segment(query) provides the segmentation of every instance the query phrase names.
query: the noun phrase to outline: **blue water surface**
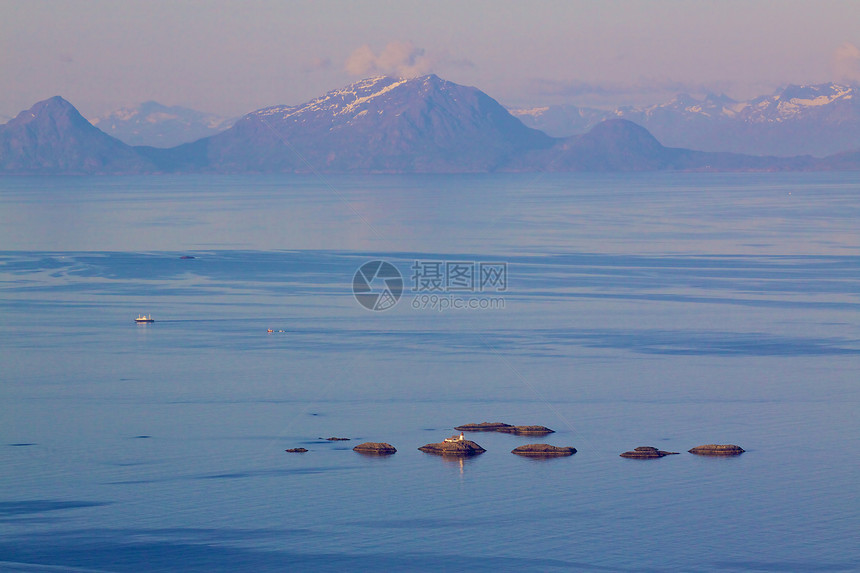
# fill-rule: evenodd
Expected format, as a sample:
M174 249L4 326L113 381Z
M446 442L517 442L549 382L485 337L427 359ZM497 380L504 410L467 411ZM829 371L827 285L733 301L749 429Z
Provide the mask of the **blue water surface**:
M857 174L752 174L65 177L0 178L0 571L526 571L859 571L860 468L860 179ZM491 433L468 434L488 451L474 458L449 460L416 450L451 435L455 425L484 421L546 425L557 431L540 439ZM367 311L352 294L356 269L370 260L387 260L402 273L404 291L388 311ZM506 283L422 289L414 269L433 263L504 267ZM538 461L513 456L511 448L536 441L578 448L574 457ZM703 458L685 452L705 443L734 443L748 450L738 458ZM393 457L366 457L350 450L362 441L387 441L399 450ZM627 460L618 454L643 444L681 453L656 460ZM138 313L152 314L154 324L134 324ZM473 301L477 308L450 308L456 301Z

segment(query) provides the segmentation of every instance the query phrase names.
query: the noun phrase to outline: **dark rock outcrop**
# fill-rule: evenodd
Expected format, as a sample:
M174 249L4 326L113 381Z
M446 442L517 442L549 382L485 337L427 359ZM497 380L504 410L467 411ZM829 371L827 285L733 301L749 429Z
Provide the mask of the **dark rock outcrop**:
M396 453L396 449L390 444L382 442L383 443L371 442L365 442L354 447L353 450L359 453L373 455L388 455Z
M619 455L622 457L636 459L649 459L660 458L669 455L675 455L679 453L659 450L656 448L648 446L644 446L642 447L637 447L632 451L625 452Z
M455 427L456 431L489 432L497 432L514 434L519 435L546 435L555 431L544 426L534 425L516 426L499 422L484 422L482 423L475 423L467 424Z
M726 445L710 444L695 447L687 451L696 455L713 456L732 456L741 454L745 452L745 450L738 446L729 444Z
M532 457L552 457L569 456L575 454L577 450L572 447L560 447L547 444L530 444L518 447L512 450L513 454Z
M350 441L350 438L340 437L330 437L325 439L328 441Z
M417 448L423 452L446 456L466 457L480 454L485 452L486 450L474 442L469 440L461 440L459 441L445 441L438 443L433 443Z
M527 426L512 426L497 430L498 432L515 434L518 435L544 435L556 432L555 431L544 426L536 425L529 425Z
M509 424L498 422L484 422L480 423L471 423L455 427L454 429L458 431L483 432L500 431L504 428L508 428L513 427Z
M307 449L302 447L300 447L296 448L286 449L285 452L290 453L304 453L308 451Z

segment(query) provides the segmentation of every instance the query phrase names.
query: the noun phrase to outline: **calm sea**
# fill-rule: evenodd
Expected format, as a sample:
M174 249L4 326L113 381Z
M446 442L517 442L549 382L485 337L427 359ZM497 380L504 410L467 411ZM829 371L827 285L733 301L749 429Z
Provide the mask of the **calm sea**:
M549 175L3 178L0 189L0 570L38 572L487 571L859 571L860 552L860 174L638 174L634 175ZM461 462L424 454L416 448L452 435L454 425L485 421L547 425L557 432L539 439L500 434L469 434L488 452ZM576 447L574 457L535 461L510 454L514 446L537 442ZM739 458L697 458L685 450L706 443L732 443L747 449ZM365 457L350 450L362 441L389 441L399 452L388 458ZM682 453L655 460L627 460L618 455L640 445ZM372 260L399 276L355 275ZM367 287L371 302L387 310L367 310L352 292ZM154 324L134 324L138 313L151 314Z

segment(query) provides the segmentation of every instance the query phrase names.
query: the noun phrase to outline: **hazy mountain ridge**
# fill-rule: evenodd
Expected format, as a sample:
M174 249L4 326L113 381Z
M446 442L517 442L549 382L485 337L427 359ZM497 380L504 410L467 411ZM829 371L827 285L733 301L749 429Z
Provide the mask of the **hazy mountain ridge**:
M644 107L627 106L608 111L572 106L548 106L541 108L513 109L512 113L527 124L555 136L566 136L587 131L599 122L611 117L628 119L647 128L665 145L708 151L721 151L761 155L810 155L823 156L860 148L860 88L834 83L806 86L788 85L772 94L741 102L722 95L708 94L702 100L683 93L665 103Z
M117 173L140 173L153 171L156 166L133 148L106 134L91 124L68 102L61 97L56 96L38 103L0 127L0 172L16 174Z
M41 102L0 128L0 172L15 174L50 173L135 173L198 172L223 173L336 172L452 173L456 172L543 171L754 170L758 171L860 168L860 157L848 153L826 161L805 157L777 158L703 152L665 146L646 129L625 119L610 119L597 124L586 134L558 139L524 125L491 97L476 88L459 85L433 75L410 79L382 77L366 79L296 106L272 106L249 113L224 132L165 150L149 146L130 147L93 126L60 96ZM678 107L690 103L678 99ZM736 105L724 100L723 107Z
M234 121L211 114L179 106L166 106L154 101L148 101L135 106L122 108L91 119L91 123L106 133L130 145L137 146L142 145L167 148L176 146L218 133L230 127Z

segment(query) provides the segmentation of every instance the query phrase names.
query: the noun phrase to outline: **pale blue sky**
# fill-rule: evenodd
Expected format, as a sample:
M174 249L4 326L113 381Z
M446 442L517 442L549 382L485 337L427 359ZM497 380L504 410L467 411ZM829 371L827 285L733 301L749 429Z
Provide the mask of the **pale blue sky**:
M603 106L660 101L678 91L723 91L738 99L768 92L782 84L860 78L860 1L738 1L734 0L566 1L327 1L86 1L0 0L0 115L12 116L43 98L62 94L88 116L150 99L231 116L274 104L297 104L362 77L383 72L436 73L446 79L481 88L504 104L574 103Z

